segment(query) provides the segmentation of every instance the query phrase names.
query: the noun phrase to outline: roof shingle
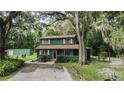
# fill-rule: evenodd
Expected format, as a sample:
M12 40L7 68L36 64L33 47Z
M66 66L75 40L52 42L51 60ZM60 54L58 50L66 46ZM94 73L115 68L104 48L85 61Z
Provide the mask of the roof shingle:
M76 45L41 45L35 48L38 49L79 49L79 45L75 44Z
M64 35L62 36L42 36L41 39L50 39L63 38L75 38L76 35Z

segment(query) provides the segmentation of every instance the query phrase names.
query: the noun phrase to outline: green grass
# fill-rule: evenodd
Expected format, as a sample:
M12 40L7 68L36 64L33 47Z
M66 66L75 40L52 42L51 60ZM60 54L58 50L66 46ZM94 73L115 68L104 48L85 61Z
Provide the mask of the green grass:
M84 65L82 66L77 63L57 63L54 65L59 66L65 66L67 68L71 75L74 80L80 80L80 78L81 76L85 78L85 79L90 81L90 80L94 81L95 80L103 80L106 78L104 76L99 73L98 74L98 69L103 68L109 67L109 62L104 62L100 61L102 62L96 61L92 61L90 64L86 65Z
M25 58L20 57L17 59L23 59L21 60L28 61L37 60L37 54L36 53L32 53L34 54L30 56L26 56ZM16 56L12 56L12 58L16 58Z
M37 54L35 52L34 54L30 56L26 56L25 58L21 58L22 60L27 61L36 60L37 58Z

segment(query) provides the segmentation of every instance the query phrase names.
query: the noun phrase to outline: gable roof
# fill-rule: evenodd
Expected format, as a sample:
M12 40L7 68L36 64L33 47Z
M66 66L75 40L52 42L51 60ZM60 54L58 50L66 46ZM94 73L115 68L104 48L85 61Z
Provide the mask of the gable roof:
M41 39L50 39L63 38L75 38L77 36L75 35L64 35L60 36L42 36Z

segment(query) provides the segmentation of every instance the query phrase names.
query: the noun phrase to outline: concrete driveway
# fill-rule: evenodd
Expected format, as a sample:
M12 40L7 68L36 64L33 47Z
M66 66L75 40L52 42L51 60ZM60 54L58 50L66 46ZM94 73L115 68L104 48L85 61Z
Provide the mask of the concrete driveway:
M66 68L62 67L52 67L54 66L49 67L48 65L34 64L28 64L28 65L22 68L16 75L9 79L9 81L71 81L72 79Z

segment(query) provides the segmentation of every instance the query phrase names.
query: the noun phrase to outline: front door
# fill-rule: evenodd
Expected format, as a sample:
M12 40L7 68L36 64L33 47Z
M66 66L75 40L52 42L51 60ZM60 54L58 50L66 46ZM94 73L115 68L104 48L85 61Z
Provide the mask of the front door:
M55 49L53 52L53 58L56 59L57 57L57 51Z

